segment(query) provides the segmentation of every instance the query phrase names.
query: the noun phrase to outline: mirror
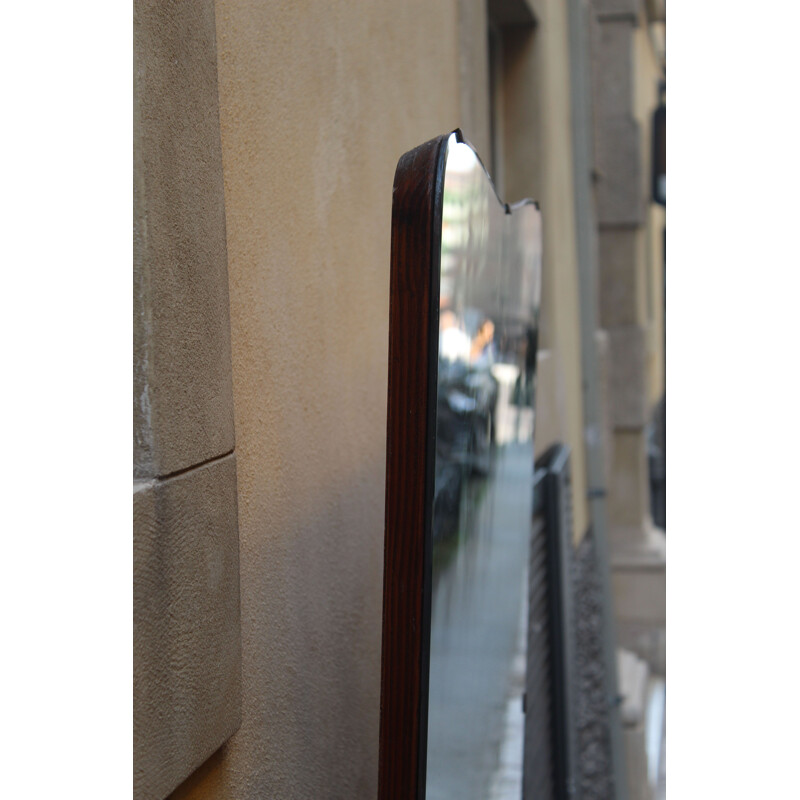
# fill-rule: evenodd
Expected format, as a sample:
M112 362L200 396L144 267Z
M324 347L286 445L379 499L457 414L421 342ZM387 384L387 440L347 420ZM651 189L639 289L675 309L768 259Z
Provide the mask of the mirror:
M509 207L499 201L489 177L472 147L456 132L409 152L398 163L393 213L381 731L380 796L448 800L520 798L527 587L526 574L532 514L534 403L541 264L541 216L531 200Z

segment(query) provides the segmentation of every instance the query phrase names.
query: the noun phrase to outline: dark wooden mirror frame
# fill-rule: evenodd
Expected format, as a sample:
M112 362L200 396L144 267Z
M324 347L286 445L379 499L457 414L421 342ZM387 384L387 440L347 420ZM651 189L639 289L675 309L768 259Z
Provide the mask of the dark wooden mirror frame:
M379 772L379 800L406 800L425 798L431 607L431 578L435 443L435 418L438 362L438 327L443 198L446 155L450 134L442 135L401 156L395 173L392 210L384 575ZM457 142L467 144L459 129L455 131ZM498 200L505 213L512 213L512 208Z
M424 770L427 705L421 702L427 692L427 648L429 640L430 599L430 535L432 508L432 477L426 473L434 451L434 402L437 339L429 324L438 305L438 272L440 259L443 180L448 135L442 135L403 155L398 162L393 189L391 256L384 579L379 772L379 799L419 797Z

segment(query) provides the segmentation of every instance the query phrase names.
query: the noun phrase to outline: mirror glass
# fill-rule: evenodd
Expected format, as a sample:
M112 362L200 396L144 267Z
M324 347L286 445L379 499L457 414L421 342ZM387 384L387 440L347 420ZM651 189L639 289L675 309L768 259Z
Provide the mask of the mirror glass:
M426 800L483 800L521 797L527 589L526 576L532 510L534 397L541 268L541 215L530 200L509 208L501 203L485 170L471 147L450 136L446 154L442 223L434 493L432 520L432 580L426 774Z

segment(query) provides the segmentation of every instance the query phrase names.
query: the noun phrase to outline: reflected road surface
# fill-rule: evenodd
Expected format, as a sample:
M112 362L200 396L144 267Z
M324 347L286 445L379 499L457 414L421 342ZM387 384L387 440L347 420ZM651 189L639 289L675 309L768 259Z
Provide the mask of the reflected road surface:
M434 543L429 707L426 794L428 800L488 800L493 773L497 770L506 724L506 708L514 690L513 661L519 650L519 633L529 541L533 463L532 442L503 443L492 448L492 465L488 476L468 476L462 482L456 534Z

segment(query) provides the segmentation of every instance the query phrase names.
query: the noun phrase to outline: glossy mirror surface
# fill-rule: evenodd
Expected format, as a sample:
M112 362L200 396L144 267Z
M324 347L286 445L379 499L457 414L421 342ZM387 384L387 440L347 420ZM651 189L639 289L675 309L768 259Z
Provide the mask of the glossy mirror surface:
M541 268L541 219L537 207L529 201L509 209L498 200L488 175L470 146L457 140L455 133L448 138L444 176L439 294L434 486L431 525L432 553L430 640L425 787L426 800L483 800L521 797L521 779L525 650L526 575L532 508L534 393Z

